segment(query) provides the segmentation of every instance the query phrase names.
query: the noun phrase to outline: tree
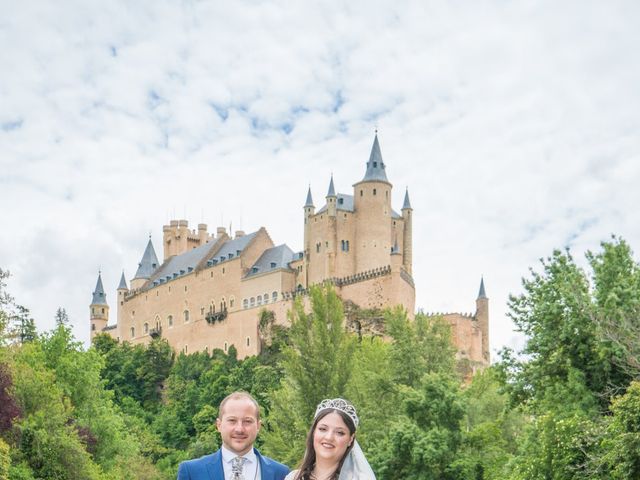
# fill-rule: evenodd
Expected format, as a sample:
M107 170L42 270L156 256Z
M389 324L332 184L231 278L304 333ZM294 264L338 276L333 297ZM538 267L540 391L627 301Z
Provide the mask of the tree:
M21 344L35 340L37 337L37 332L34 319L31 317L29 309L18 304L15 311L11 317L12 329L11 335L15 341Z
M343 311L341 302L334 290L329 286L321 287L316 286L310 289L311 313L306 313L300 297L296 300L291 315L291 327L289 333L290 347L285 348L283 365L285 376L281 389L273 393L271 401L271 412L267 420L267 426L262 435L265 441L265 451L287 463L295 464L302 456L306 431L313 417L317 405L323 398L333 398L345 395L347 384L351 376L352 360L356 344L353 338L345 332Z
M69 323L69 319L68 315L66 311L67 310L62 307L58 307L55 314L55 321L57 326L67 326Z

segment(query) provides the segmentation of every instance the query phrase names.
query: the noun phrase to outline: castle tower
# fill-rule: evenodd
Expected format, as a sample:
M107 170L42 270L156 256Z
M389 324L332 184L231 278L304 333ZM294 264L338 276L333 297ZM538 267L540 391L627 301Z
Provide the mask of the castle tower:
M337 234L337 197L334 186L333 175L331 175L330 183L326 197L327 215L328 219L327 230L326 234L327 234L326 242L327 242L325 261L325 278L330 278L336 275Z
M117 298L118 301L117 306L117 319L118 325L122 325L122 320L123 308L125 296L128 293L129 289L128 289L124 273L124 270L123 270L119 284L117 288Z
M409 198L408 189L407 187L405 194L402 210L402 216L404 220L403 233L403 268L410 274L412 274L412 209Z
M101 278L101 273L99 272L97 283L92 297L92 301L90 307L90 339L93 340L94 336L102 331L107 326L109 314L109 307L106 301L106 294L105 294Z
M390 260L389 255L392 247L391 220L392 211L391 206L391 195L392 185L387 178L376 132L365 175L361 181L353 185L354 189L355 237L355 271L360 272L388 265Z
M315 207L313 203L311 191L310 186L309 187L308 192L305 204L303 208L304 210L304 253L305 257L308 257L310 252L310 237L309 233L310 229L310 219L315 213Z
M481 329L482 339L482 352L483 360L490 364L489 331L489 313L488 306L489 300L486 294L483 278L481 278L481 282L478 297L476 300L476 312L475 316Z
M131 289L134 290L139 288L146 283L146 282L159 266L159 263L150 237L141 260L138 265L138 268L134 277L131 282Z

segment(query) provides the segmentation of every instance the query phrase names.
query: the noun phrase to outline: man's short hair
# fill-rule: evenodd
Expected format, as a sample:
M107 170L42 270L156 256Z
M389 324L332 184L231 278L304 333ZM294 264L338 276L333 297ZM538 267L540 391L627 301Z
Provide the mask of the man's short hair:
M259 422L260 418L260 408L258 403L252 395L247 392L243 391L236 391L226 396L220 403L219 408L218 418L222 418L223 414L223 410L226 403L230 400L246 399L250 401L254 404L256 411L256 418Z

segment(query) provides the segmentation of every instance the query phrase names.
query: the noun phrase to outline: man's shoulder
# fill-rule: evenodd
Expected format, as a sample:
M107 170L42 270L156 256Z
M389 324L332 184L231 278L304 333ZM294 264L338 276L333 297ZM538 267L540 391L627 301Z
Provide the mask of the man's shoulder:
M256 454L261 457L266 467L273 469L277 473L284 476L288 473L290 469L285 465L269 457L262 455L256 450Z
M194 467L208 464L214 462L219 455L220 455L219 451L212 454L205 455L201 457L194 459L184 461L180 463L181 467L183 465L186 467Z

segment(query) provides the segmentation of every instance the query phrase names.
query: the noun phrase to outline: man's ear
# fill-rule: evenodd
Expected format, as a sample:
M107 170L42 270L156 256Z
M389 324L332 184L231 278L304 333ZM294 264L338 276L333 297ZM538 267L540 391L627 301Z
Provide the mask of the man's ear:
M218 433L220 430L221 421L220 418L216 418L216 426Z

